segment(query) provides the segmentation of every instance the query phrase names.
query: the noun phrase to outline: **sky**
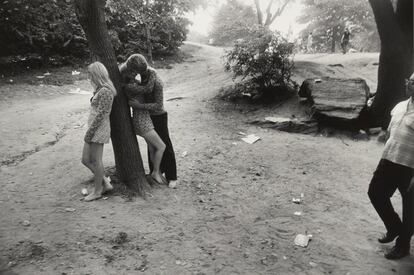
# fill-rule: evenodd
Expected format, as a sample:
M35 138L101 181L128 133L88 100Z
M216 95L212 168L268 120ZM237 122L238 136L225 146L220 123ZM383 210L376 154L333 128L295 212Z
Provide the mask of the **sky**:
M291 38L294 39L305 26L296 22L297 17L302 13L303 7L298 1L291 1L294 3L289 3L288 5L280 17L276 18L270 28L274 30L278 30L286 35L288 35L290 28L291 32ZM215 14L219 7L219 5L214 5L216 6L211 6L206 9L198 9L195 13L191 13L187 16L193 24L190 27L190 31L195 31L199 33L204 35L208 35L213 18ZM260 0L261 4L262 10L266 8L267 0ZM240 0L246 4L254 5L254 0ZM273 7L275 10L277 6L275 2ZM224 3L224 0L218 2Z

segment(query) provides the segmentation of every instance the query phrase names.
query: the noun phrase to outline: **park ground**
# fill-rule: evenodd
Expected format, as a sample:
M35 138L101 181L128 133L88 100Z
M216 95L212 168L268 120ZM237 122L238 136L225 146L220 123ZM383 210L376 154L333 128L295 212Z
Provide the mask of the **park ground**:
M165 83L165 104L169 113L171 137L176 151L180 181L177 190L162 186L153 188L145 200L139 197L133 199L117 194L110 194L104 199L88 203L82 201L81 188L91 188L91 174L80 162L89 103L91 87L86 80L63 69L42 77L46 70L11 78L3 78L0 88L0 148L1 154L0 179L0 245L1 273L8 274L414 274L413 255L398 261L387 261L382 255L389 245L379 245L376 240L384 229L366 195L369 182L381 154L382 146L374 139L362 140L346 134L322 135L292 134L259 127L248 123L268 116L291 117L306 117L306 112L295 97L277 106L259 106L229 103L217 99L220 88L231 83L231 77L222 70L222 49L186 43L182 49L189 57L183 62L159 71ZM378 54L355 53L346 55L329 54L297 55L294 79L299 83L309 77L333 76L342 77L364 77L371 89L375 91ZM59 73L77 80L71 84L53 86L47 81ZM294 239L297 234L312 234L312 239L306 248L295 246ZM109 143L104 149L104 164L109 169L114 166L112 147ZM252 145L242 142L240 132L257 135L262 139ZM301 204L292 203L292 198L298 198L303 196ZM396 194L397 211L401 211L400 198ZM139 139L141 151L145 154L145 144Z

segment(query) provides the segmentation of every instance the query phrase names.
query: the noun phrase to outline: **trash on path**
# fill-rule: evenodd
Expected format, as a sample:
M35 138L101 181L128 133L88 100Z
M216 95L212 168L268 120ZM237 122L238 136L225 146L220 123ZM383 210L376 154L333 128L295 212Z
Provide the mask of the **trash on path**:
M301 211L298 211L294 212L294 215L299 216L303 215L302 214L302 212Z
M25 219L22 223L23 226L30 226L31 225L30 221L26 220Z
M48 72L47 72L43 74L45 75L43 76L48 76L52 74Z
M81 74L80 73L80 72L75 70L73 71L72 72L72 76L77 75Z
M295 245L303 247L307 247L310 240L311 240L312 236L313 235L309 235L299 234L295 237L294 243Z
M108 199L108 197L104 197L101 199L106 200Z
M317 264L311 261L310 263L309 261L310 266L312 267L316 267L317 265Z
M301 199L299 198L292 198L292 202L297 203L295 204L300 204L301 203Z
M314 82L317 83L321 83L322 81L322 79L314 79Z
M83 196L87 196L89 192L88 191L86 188L83 188L81 191L81 192Z
M288 122L292 120L290 118L276 117L265 117L265 121L274 122L272 123L277 123Z
M37 77L35 78L42 79L46 77L43 75L39 76L35 76Z
M180 96L178 97L173 97L166 100L167 101L181 100L185 98Z
M71 94L78 94L85 95L89 95L92 93L84 90L79 89L81 88L75 88L77 89L72 89L68 92Z
M74 212L77 210L74 208L65 208L65 211L68 212Z
M188 152L186 151L184 151L181 156L184 157L186 157L188 154Z
M253 134L252 134L250 135L249 135L243 138L241 138L243 141L249 144L253 144L259 140L261 139L261 138Z
M182 266L186 265L186 262L185 261L177 260L176 259L176 263L175 261L176 265L181 265Z

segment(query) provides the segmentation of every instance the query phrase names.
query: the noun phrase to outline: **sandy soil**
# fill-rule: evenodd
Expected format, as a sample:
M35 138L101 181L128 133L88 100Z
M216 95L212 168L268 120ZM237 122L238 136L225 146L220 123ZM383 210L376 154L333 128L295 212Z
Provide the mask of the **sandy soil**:
M259 128L247 122L267 116L305 116L304 111L293 98L277 108L246 106L222 102L214 98L220 88L231 81L231 77L223 72L221 61L222 49L207 46L185 45L182 50L191 52L193 57L169 70L159 70L166 85L166 99L183 96L182 100L165 101L170 117L170 129L178 160L180 183L178 189L154 188L148 199L127 200L121 196L109 195L107 199L89 203L82 202L81 188L88 186L91 175L80 163L82 143L88 111L89 95L68 94L73 89L92 90L85 80L64 86L9 84L0 86L0 129L1 133L0 254L4 274L319 274L414 274L413 255L397 262L385 260L382 255L388 246L377 244L376 239L384 229L366 195L368 184L381 154L382 146L374 141L359 141L346 136L329 137L292 134ZM296 55L296 80L300 81L307 77L327 75L341 77L362 76L375 89L378 54ZM296 234L313 234L312 240L307 248L296 247L293 242ZM239 131L260 136L261 140L252 145L240 141ZM104 154L105 167L114 166L112 147L107 145ZM302 192L304 196L302 204L294 204L291 199L299 197ZM400 198L394 199L400 211ZM302 216L295 216L294 211L302 211ZM141 149L145 144L140 140Z

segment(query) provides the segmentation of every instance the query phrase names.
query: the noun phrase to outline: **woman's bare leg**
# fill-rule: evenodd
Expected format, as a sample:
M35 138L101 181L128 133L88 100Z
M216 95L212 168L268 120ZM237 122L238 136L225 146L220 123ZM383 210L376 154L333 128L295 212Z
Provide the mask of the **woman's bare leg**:
M95 176L94 167L92 163L91 164L90 149L90 144L86 143L84 145L82 156L82 164L84 164ZM103 193L113 190L113 187L110 182L110 178L103 175Z
M161 175L160 168L161 161L166 147L164 143L155 131L156 130L151 130L143 135L143 137L146 141L149 147L150 153L150 158L152 162L153 166L153 171L151 175L158 183L162 184L162 183L166 184L166 182L165 178ZM152 151L153 153L150 152Z
M94 173L94 189L92 193L85 197L84 201L90 201L98 199L102 197L102 195L104 188L103 180L104 174L104 169L102 161L103 149L103 144L94 143L90 143L89 146L89 163Z

